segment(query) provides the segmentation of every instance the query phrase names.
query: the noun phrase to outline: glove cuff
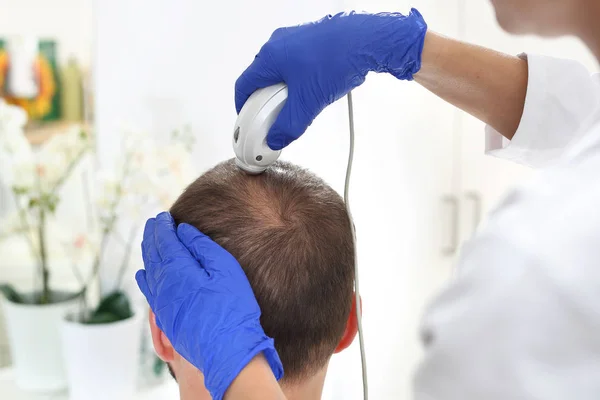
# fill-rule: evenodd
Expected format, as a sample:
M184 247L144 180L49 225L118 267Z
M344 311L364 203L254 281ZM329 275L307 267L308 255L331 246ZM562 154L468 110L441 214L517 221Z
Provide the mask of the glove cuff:
M252 349L247 352L235 354L235 356L239 356L239 360L228 360L227 364L236 366L228 370L218 368L209 374L208 371L205 371L205 385L214 400L222 400L226 391L234 380L253 358L262 352L264 355L276 379L279 380L282 378L284 373L282 364L278 354L275 348L273 339L265 335ZM221 376L214 376L211 374L217 374Z
M418 10L413 8L408 15L393 13L376 14L377 24L374 28L372 48L377 50L371 54L371 71L389 73L399 79L404 80L413 80L413 76L421 69L421 59L425 37L428 27L423 17Z

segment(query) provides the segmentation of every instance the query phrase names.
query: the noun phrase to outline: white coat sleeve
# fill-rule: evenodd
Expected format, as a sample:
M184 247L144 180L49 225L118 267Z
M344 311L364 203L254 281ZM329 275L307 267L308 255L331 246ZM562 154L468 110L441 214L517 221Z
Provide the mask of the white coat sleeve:
M580 138L585 131L582 128L588 117L600 106L600 85L598 79L590 75L587 69L578 62L537 55L520 55L528 60L529 77L524 112L518 129L511 142L489 126L486 127L486 154L538 168L552 164L561 156L566 148Z

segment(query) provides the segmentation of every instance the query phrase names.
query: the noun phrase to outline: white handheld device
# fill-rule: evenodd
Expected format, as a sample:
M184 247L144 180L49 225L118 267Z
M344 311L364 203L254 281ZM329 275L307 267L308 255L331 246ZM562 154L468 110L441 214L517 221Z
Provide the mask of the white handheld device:
M259 174L263 172L280 157L281 152L270 149L266 142L267 134L277 118L288 96L287 86L282 83L260 89L253 93L248 99L239 114L235 125L233 137L233 145L236 157L235 162L241 169L250 174Z

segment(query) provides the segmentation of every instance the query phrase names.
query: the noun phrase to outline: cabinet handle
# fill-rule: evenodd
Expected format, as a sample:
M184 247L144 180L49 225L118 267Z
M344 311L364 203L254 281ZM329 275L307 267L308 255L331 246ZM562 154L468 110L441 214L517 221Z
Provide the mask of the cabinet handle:
M472 221L473 225L472 230L472 235L476 232L479 225L481 221L482 211L482 199L480 194L474 191L472 191L465 194L466 199L472 201L473 205L473 214Z
M451 210L451 223L450 244L442 249L442 255L447 256L451 256L455 254L458 248L458 239L459 201L457 197L453 195L449 195L442 197L442 204L450 206Z

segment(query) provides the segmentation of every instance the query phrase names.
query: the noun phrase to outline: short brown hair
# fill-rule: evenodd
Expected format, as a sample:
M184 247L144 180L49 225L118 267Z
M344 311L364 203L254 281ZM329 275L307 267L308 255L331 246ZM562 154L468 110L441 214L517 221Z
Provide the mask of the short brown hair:
M231 253L240 263L248 278L262 311L261 323L267 335L272 337L284 367L287 382L310 376L324 366L334 351L344 332L352 304L354 273L354 258L351 226L342 198L321 179L306 170L287 162L278 161L261 175L251 176L242 171L230 160L218 165L200 177L188 187L171 208L171 213L177 223L189 223L210 237Z

